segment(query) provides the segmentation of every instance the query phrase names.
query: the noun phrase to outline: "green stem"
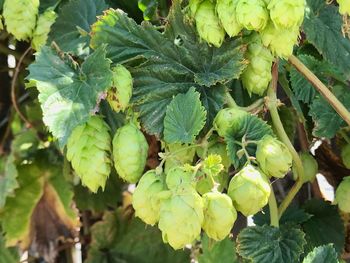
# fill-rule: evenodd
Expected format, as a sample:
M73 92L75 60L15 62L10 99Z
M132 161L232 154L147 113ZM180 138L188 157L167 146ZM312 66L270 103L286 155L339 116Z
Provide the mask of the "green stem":
M264 99L262 98L255 101L255 102L250 105L246 107L240 107L241 109L245 111L250 112L263 108L264 104Z
M290 64L292 64L314 87L330 104L334 109L345 121L349 126L350 124L350 113L345 107L328 88L318 79L316 75L312 72L296 57L292 55L289 59Z
M340 130L340 133L341 135L348 144L350 144L350 138L344 130Z
M225 95L226 102L230 108L237 108L238 106L237 104L227 89Z
M298 154L284 129L283 125L279 116L277 108L278 103L276 92L277 88L278 76L278 66L277 61L273 67L271 84L267 92L268 96L267 102L267 106L270 112L271 118L277 134L279 138L286 146L289 150L292 155L293 160L293 164L295 167L298 174L298 180L286 197L282 202L279 209L279 216L281 216L285 210L289 205L294 198L297 193L301 188L304 176L304 170L301 159Z
M274 192L272 185L271 187L271 193L269 198L269 202L270 218L270 225L275 227L279 227L279 215L277 203Z

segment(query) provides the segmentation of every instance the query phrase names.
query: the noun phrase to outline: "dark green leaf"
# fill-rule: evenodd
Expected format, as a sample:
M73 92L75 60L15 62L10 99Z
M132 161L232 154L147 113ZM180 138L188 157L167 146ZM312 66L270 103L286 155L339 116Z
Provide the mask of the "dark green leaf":
M229 238L228 237L221 241L216 242L213 240L209 239L207 235L204 235L201 240L202 248L202 253L199 257L198 262L201 263L237 263L239 262L235 252L235 245L233 241Z
M335 65L346 74L349 79L350 75L350 40L342 35L342 16L340 15L336 6L328 4L324 1L320 0L308 0L308 6L304 21L303 27L307 40L313 44L317 49L319 53L323 55L325 59Z
M17 169L14 163L14 159L13 155L11 155L6 158L4 157L0 157L0 210L4 207L6 200L8 196L12 196L14 193L15 189L19 187L17 180L17 178L18 174Z
M90 26L97 20L97 16L102 14L102 12L108 7L103 0L71 0L60 9L58 17L51 30L49 41L55 41L63 52L71 52L76 55L87 55L89 52L89 43L90 39L89 34L91 29Z
M332 243L339 254L341 254L343 250L345 239L344 227L342 219L341 219L336 206L322 200L311 200L304 205L305 211L313 216L307 221L302 224L302 227L306 235L307 244L305 248L307 253L313 250L314 246L315 247Z
M304 258L303 263L339 263L337 256L337 254L332 244L327 244L329 245L320 246L315 248Z
M156 14L157 9L158 5L158 0L138 0L138 6L143 13L144 15L144 19L147 20L151 20Z
M106 51L103 46L86 58L81 67L69 63L60 57L51 49L47 47L43 47L36 57L36 61L29 66L30 76L29 74L28 79L36 82L36 85L40 93L39 98L43 112L43 118L44 122L52 133L58 139L61 146L64 146L69 136L74 128L79 125L85 123L94 112L98 103L100 96L111 86L112 78L112 73L110 69L110 61L105 58Z
M19 261L19 255L18 251L14 248L8 248L5 246L5 242L4 238L0 232L0 263L18 263Z
M164 140L168 143L193 143L196 137L205 125L206 117L206 113L205 109L202 105L200 99L200 95L193 87L185 94L180 94L176 95L169 105L167 106L166 115L164 119Z
M298 262L300 256L303 251L303 247L305 244L304 234L300 229L281 226L280 228L276 228L269 226L256 226L254 227L247 227L241 231L237 238L237 251L242 257L249 260L253 263L293 263Z

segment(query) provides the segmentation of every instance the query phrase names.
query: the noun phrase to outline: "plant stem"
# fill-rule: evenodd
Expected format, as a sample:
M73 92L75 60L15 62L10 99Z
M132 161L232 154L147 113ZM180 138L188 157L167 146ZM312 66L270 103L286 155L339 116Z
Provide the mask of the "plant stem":
M298 154L285 131L277 110L277 96L276 94L278 78L278 63L276 62L273 66L272 75L272 79L271 84L268 90L267 106L270 112L271 118L277 134L279 138L286 146L289 150L292 155L293 161L297 171L298 175L298 180L281 204L279 210L279 216L281 216L285 210L289 205L303 184L304 172L303 166L300 158Z
M256 110L260 110L258 109L263 108L264 104L264 99L262 98L255 101L255 102L250 105L246 107L239 107L243 110L248 111L246 112L251 112Z
M344 140L349 144L350 144L350 138L344 130L340 130L340 133Z
M270 218L270 225L275 227L279 227L279 215L277 203L274 192L272 185L271 187L271 193L269 198L269 202Z
M227 89L225 95L226 102L230 108L237 108L238 106L237 104Z
M345 121L349 126L350 124L350 113L345 107L328 88L318 79L316 75L312 72L296 57L292 55L289 59L290 64L291 64L310 82L314 87L330 104L334 109Z

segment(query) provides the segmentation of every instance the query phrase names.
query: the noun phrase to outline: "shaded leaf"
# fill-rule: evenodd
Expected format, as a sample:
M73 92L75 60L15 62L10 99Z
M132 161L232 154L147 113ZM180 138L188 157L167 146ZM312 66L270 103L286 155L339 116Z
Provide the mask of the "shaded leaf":
M0 157L0 210L4 207L6 200L8 196L13 196L15 189L19 187L17 180L17 178L18 174L17 169L14 163L14 159L13 155L9 155L7 158L3 157Z
M320 246L315 248L304 258L303 263L339 263L337 256L337 254L333 246L334 245L329 244L328 245Z
M16 248L8 248L5 246L5 242L4 238L0 233L0 263L18 263L19 261L19 254Z

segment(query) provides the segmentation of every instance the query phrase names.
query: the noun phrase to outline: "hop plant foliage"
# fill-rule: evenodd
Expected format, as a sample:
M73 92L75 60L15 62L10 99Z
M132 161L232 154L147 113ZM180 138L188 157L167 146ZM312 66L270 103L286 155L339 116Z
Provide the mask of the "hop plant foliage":
M256 168L251 165L247 165L238 173L234 176L230 182L228 190L228 194L231 198L233 202L234 207L241 212L246 216L253 215L260 211L268 202L271 190L269 182L266 176Z
M249 64L245 70L242 75L242 80L244 88L246 88L249 94L254 94L263 95L267 89L270 82L272 78L271 71L272 63L274 58L270 51L262 44L260 37L256 36L254 40L250 42L246 56L249 62Z
M228 236L237 217L237 212L233 206L232 201L228 195L216 192L212 192L204 195L203 194L204 212L204 219L202 227L209 237L213 239L218 241L223 239Z
M349 169L350 169L350 144L347 144L347 145L343 147L341 151L341 155L342 161L345 167Z
M130 123L125 125L118 129L113 139L113 153L114 165L118 174L121 178L127 182L131 183L135 183L139 180L143 173L146 164L148 153L148 149L149 147L145 137L143 134L134 124Z
M185 169L184 167L180 166L176 166L169 170L166 175L166 184L169 189L176 189L177 187L186 185L190 186L194 186L195 184L192 172Z
M235 108L227 108L220 110L217 114L214 120L213 125L214 129L218 132L219 136L224 137L228 134L232 133L233 134L237 132L239 128L240 123L247 115L248 117L248 113L242 110Z
M256 154L256 158L260 168L265 174L269 177L283 178L290 169L292 165L292 156L290 152L286 146L281 142L275 138L269 135L265 135L262 140L258 142Z
M123 111L127 108L132 95L133 83L132 77L130 72L122 65L117 65L112 69L113 73L113 87L108 91L107 95L107 99L112 109L116 111L116 112Z
M35 30L33 34L32 42L32 46L35 50L39 51L42 46L46 44L51 27L55 21L57 17L57 15L53 10L49 9L42 14L40 15L39 16Z
M177 143L173 143L175 144L168 144L167 146L168 150L168 154L170 154L172 158L167 158L165 162L165 173L167 173L170 169L174 167L183 165L187 163L192 163L195 153L195 148L193 147L188 147L188 145L184 145Z
M304 183L308 182L312 182L315 180L317 172L318 172L318 164L314 157L310 154L308 152L304 152L300 154L300 158L302 162L304 170L304 176L303 181ZM293 166L293 174L295 181L298 177L298 175L296 170Z
M348 177L344 177L342 181L337 188L335 198L335 200L338 205L339 209L345 213L350 213L350 176L346 176Z
M67 158L71 163L78 176L81 178L83 184L87 186L92 192L96 192L100 186L104 190L106 182L111 170L111 162L110 158L111 146L111 137L109 133L109 127L100 116L92 116L86 124L76 127L69 138L67 145Z
M159 217L161 201L158 194L166 189L165 187L164 176L163 174L158 175L155 170L150 170L143 175L134 191L132 200L132 204L135 210L135 215L141 219L147 224L152 225L156 224L159 220Z
M35 29L38 12L39 4L39 0L5 0L3 8L3 14L7 30L10 33L18 40L29 40L32 36L34 29Z
M237 4L237 0L217 0L216 5L216 11L223 27L228 35L231 37L237 36L242 29L243 29L242 25L238 23L237 19L236 8Z
M237 19L238 23L242 25L245 29L259 31L263 29L264 29L269 19L269 16L266 4L265 4L264 0L238 0L236 9Z
M348 0L337 0L337 1L339 5L339 12L344 15L346 15L344 14L350 15L350 1Z
M199 6L195 14L195 19L196 23L197 31L201 39L207 42L207 43L216 47L220 47L224 41L225 35L225 31L221 24L219 19L216 15L215 10L215 4L208 0L204 0Z

